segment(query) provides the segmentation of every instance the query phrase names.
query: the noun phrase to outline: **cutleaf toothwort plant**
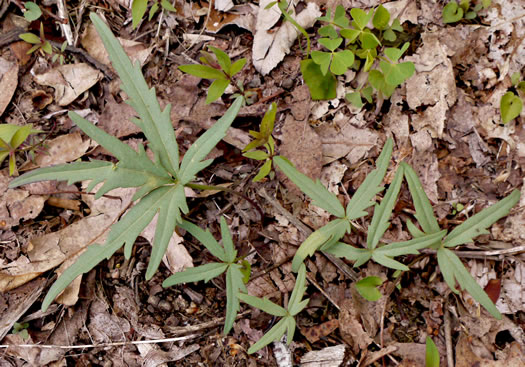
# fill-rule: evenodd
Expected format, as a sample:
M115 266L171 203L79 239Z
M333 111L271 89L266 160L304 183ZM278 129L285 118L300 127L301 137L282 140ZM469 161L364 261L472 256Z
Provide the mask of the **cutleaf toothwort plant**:
M472 277L459 258L449 249L473 241L474 237L486 233L486 229L498 220L508 214L510 210L519 200L520 193L517 189L496 204L486 208L449 232L440 228L430 203L414 170L407 164L402 162L380 204L374 204L375 195L382 190L381 183L387 169L392 149L392 140L388 139L377 161L377 168L368 175L349 202L345 210L336 196L328 191L319 181L315 182L294 168L292 164L282 157L274 158L276 165L307 195L312 199L311 203L333 214L336 218L314 232L301 244L294 257L292 264L292 270L297 271L305 259L316 251L321 250L354 261L354 266L361 266L371 259L384 266L401 271L410 270L405 264L393 259L393 257L409 254L419 254L418 250L429 248L437 250L438 263L444 279L451 289L457 293L456 282L495 317L501 319L501 314L487 295ZM380 239L390 224L389 220L397 199L403 177L406 179L416 212L415 217L421 226L421 230L409 220L406 226L414 239L407 241L380 245ZM346 233L351 231L353 220L367 215L366 209L374 205L374 211L371 223L368 229L366 248L357 248L340 241Z
M33 182L45 180L67 180L69 184L85 180L91 180L87 191L93 190L97 184L104 183L96 192L95 198L99 198L110 190L120 187L138 187L133 199L135 204L119 221L112 226L104 245L93 244L60 276L50 289L43 302L42 309L46 309L50 304L78 275L88 272L103 260L110 257L124 245L125 258L131 257L132 248L137 237L157 214L158 218L150 261L146 273L146 279L150 279L158 268L176 226L182 222L181 214L189 212L183 187L191 185L197 173L210 164L212 160L205 160L206 156L223 137L236 116L242 104L242 98L238 97L218 122L201 136L188 150L180 163L177 141L170 119L170 104L162 111L153 88L149 88L143 76L138 63L133 65L118 41L104 22L94 13L90 17L107 50L113 65L120 77L123 89L129 97L128 103L134 108L140 118L132 120L142 130L149 142L148 146L156 158L152 161L147 157L144 147L140 143L137 151L100 129L74 112L70 112L69 116L81 130L115 156L117 163L95 160L88 162L79 162L38 169L21 176L10 183L10 188Z

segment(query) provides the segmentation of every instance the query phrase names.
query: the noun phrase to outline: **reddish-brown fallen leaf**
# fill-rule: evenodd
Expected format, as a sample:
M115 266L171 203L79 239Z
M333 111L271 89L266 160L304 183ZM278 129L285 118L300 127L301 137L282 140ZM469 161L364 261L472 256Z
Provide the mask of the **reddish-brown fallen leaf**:
M485 287L484 290L492 301L494 303L496 303L500 295L501 287L501 280L499 279L491 279Z
M339 321L335 319L323 323L319 325L314 326L307 328L301 328L301 333L307 338L310 343L314 343L318 341L322 337L326 336L330 334L339 327Z

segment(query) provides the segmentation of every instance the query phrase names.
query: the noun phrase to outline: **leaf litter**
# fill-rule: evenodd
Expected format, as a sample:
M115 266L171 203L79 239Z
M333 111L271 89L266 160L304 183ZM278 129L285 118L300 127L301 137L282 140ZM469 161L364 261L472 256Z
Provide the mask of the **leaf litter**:
M162 29L175 19L181 29L171 31L171 37L210 31L232 56L240 45L251 50L252 63L244 81L259 78L253 85L263 99L291 81L293 86L282 89L288 106L282 106L276 135L281 153L291 159L305 173L324 182L342 201L351 196L370 170L369 162L377 157L382 141L392 134L395 138L394 163L406 160L415 167L441 224L449 227L461 222L523 182L523 117L504 126L500 122L499 99L509 87L509 75L525 69L524 45L519 43L525 33L522 4L517 0L493 2L480 24L442 25L440 3L432 1L402 1L385 3L417 39L407 59L415 63L417 72L379 111L360 110L344 106L344 87L333 102L312 103L302 95L298 68L287 68L301 54L295 29L287 22L283 22L276 6L267 10L264 3L236 5L226 1L209 4L176 1L177 13L163 23L145 22L140 26L151 32L133 42L128 23L130 2L111 3L112 11L105 14L110 23L122 25L122 44L141 64L150 84L156 86L162 100L173 104L172 119L180 145L186 147L226 111L223 104L204 105L206 81L173 71L183 62L180 55L196 60L203 43L190 46L171 44L169 53L163 53L166 44L154 38L157 26ZM502 251L500 255L488 255L483 259L462 259L482 287L491 280L501 285L497 308L509 318L488 321L466 292L456 298L448 296L433 258L427 258L398 280L399 290L385 295L376 305L360 299L343 271L319 253L308 267L330 299L309 285L310 305L297 323L311 344L297 334L290 352L306 366L310 348L332 354L336 365L368 355L367 362L390 355L407 366L409 359L421 361L426 335L432 335L441 353L441 363L446 366L445 313L452 314L457 323L452 330L456 365L523 365L523 333L519 320L524 311L522 255L511 250L523 241L523 212L518 208L492 228L491 235L480 238L466 250ZM170 247L172 260L148 283L142 277L149 253L148 246L141 246L128 263L119 255L95 271L78 281L61 301L78 311L67 319L72 328L51 332L43 319L30 322L31 339L25 341L17 334L9 334L3 341L10 344L38 343L43 332L53 344L126 341L167 337L169 331L213 321L224 312L225 294L222 281L163 290L159 283L174 271L209 259L182 233L174 233ZM60 190L55 183L46 187L6 190L10 178L3 169L0 201L2 298L0 305L6 320L1 330L8 334L14 322L26 316L42 288L15 310L2 305L11 293L35 284L93 239L125 209L132 193L110 192L122 200L73 195L82 209L61 211L45 203ZM250 294L284 302L293 285L288 261L306 235L288 217L271 206L246 179L253 165L237 153L248 143L248 132L266 110L249 107L241 122L230 130L225 144L212 153L220 159L203 177L204 181L237 186L264 208L266 226L260 228L252 214L242 214L233 225L240 246L256 250L246 257L257 274L247 286ZM89 108L97 117L99 126L119 138L143 139L129 121L133 114L124 101L127 97L102 77L95 65L75 60L70 65L54 66L32 76L20 61L9 61L55 100L38 111L17 110L15 103L28 103L30 95L21 94L22 86L6 79L4 117L21 125L27 120L66 108ZM273 353L261 352L257 361L243 353L271 320L257 312L236 322L232 338L219 337L220 323L209 336L181 344L181 348L127 346L120 355L114 351L88 352L84 355L106 360L123 358L128 365L156 365L184 358L186 365L205 364L277 365ZM105 154L72 130L72 123L51 116L51 122L60 124L55 136L47 142L47 154L39 154L34 162L21 156L26 168ZM276 181L267 180L261 184L293 216L315 229L330 219L326 214L309 206L301 196L291 199L291 188L276 187ZM214 194L209 205L197 197L191 200L202 220L217 233L211 222L223 211L236 217L236 211L254 210L221 194ZM35 364L86 359L54 349L48 352L10 347L8 355ZM295 16L312 36L314 18L321 15L317 3L292 4L289 9L303 9ZM87 26L81 43L88 54L103 64L109 64L91 26ZM412 212L405 187L394 213L402 219ZM386 238L409 237L401 219L394 218ZM347 1L347 7L377 6L379 1ZM357 246L363 245L363 232L346 236ZM59 314L48 314L46 321L63 326ZM366 266L359 275L376 274L377 268ZM355 224L366 232L369 217ZM86 299L86 287L97 288L97 301L92 291ZM41 128L49 132L50 124L42 119ZM11 240L4 246L4 239L16 237L20 248ZM147 232L143 233L144 245L152 240ZM389 273L387 287L395 282ZM80 328L87 324L88 336ZM277 270L269 267L274 264L282 264ZM377 325L384 320L384 331Z

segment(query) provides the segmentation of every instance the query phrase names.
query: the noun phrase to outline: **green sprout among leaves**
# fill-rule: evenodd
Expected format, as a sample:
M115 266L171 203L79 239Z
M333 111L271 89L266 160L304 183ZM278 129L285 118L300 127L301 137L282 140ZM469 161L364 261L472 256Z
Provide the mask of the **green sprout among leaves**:
M13 325L12 333L14 334L18 334L23 340L25 340L29 339L29 334L27 328L29 327L29 323L21 323L15 322Z
M244 57L233 63L227 53L217 48L210 46L207 47L216 55L214 59L210 53L203 51L203 56L199 60L204 64L183 65L179 66L179 69L184 72L201 78L214 80L208 90L208 94L206 100L206 104L209 104L219 99L226 89L233 81L233 76L240 72L245 65L247 61ZM238 87L244 97L248 97L244 91L242 84L239 84Z
M223 244L222 248L209 231L205 231L194 224L187 221L183 221L177 225L188 231L204 245L220 262L210 263L196 267L187 269L181 272L173 274L163 282L163 287L168 287L182 283L193 282L204 280L206 282L213 278L217 277L226 272L226 292L227 296L226 315L223 331L225 335L230 331L232 327L237 314L240 308L238 296L240 292L247 292L245 284L249 280L250 272L250 265L247 261L237 258L237 254L225 219L221 216L220 223Z
M455 23L461 21L462 19L471 20L477 17L480 10L487 9L491 4L491 0L478 0L472 8L471 0L461 0L459 4L454 0L451 0L448 4L444 6L442 13L442 19L445 24Z
M355 283L356 289L360 295L364 298L369 301L377 301L383 296L377 288L383 284L383 280L376 276L369 276L360 280Z
M259 170L258 174L253 178L253 182L257 182L261 180L269 174L270 174L272 167L272 163L275 152L275 142L272 136L277 109L276 103L272 103L262 119L260 127L260 131L256 131L250 130L249 133L254 139L243 149L243 156L252 159L260 161L264 161L264 163ZM258 150L256 148L263 146L266 151Z
M77 162L38 169L17 178L10 183L10 188L33 182L45 180L66 180L69 184L91 179L87 192L92 191L98 183L103 183L94 196L97 199L114 188L138 187L132 200L136 203L118 222L112 225L104 245L96 244L91 245L81 254L73 265L66 269L52 286L42 304L42 309L46 310L53 300L78 276L89 271L102 261L109 258L124 245L124 256L130 258L135 240L147 225L157 216L157 222L150 261L146 273L146 279L151 279L160 264L176 225L182 222L182 214L189 211L184 190L184 186L191 186L196 174L211 164L211 159L205 160L206 156L225 135L236 116L242 104L242 97L236 99L222 118L202 135L190 146L180 163L177 142L170 118L170 104L162 111L153 88L149 88L137 62L134 66L120 44L108 27L96 14L92 13L90 17L107 50L113 65L120 77L123 89L129 97L128 103L134 108L139 117L132 120L144 133L155 156L153 161L148 158L144 146L138 145L138 152L115 137L108 134L77 114L70 111L69 116L81 130L115 156L117 163L95 160L88 162Z
M0 165L9 156L9 176L18 175L16 164L16 158L15 154L23 149L22 146L29 136L33 134L37 134L41 132L40 130L36 130L32 128L32 124L28 124L23 126L19 126L10 124L2 124L0 127Z
M46 40L43 27L43 23L40 23L40 37L32 33L22 33L19 37L26 42L35 45L27 51L27 55L39 50L43 56L45 52L50 55L54 52L53 51L51 44L48 40Z
M133 0L132 7L132 26L134 30L143 18L147 10L148 0ZM155 0L149 11L148 20L150 22L159 9L165 10L171 12L176 12L176 10L172 4L167 0Z
M26 1L24 4L25 9L24 13L24 17L27 21L31 22L37 20L42 14L42 12L38 5L34 2L30 1Z
M279 341L284 334L287 333L287 343L290 344L293 339L296 327L295 316L305 308L310 299L301 300L306 290L306 268L303 263L299 268L295 284L292 293L288 302L288 307L284 308L276 304L265 298L263 299L245 294L239 294L238 298L242 301L265 312L274 316L281 317L281 320L275 325L253 345L248 350L249 354L256 352L272 342Z
M432 339L428 336L426 338L425 367L439 367L440 365L440 359L439 352L435 344Z
M500 101L500 113L503 124L506 124L520 115L523 109L523 101L521 97L520 98L520 93L525 94L525 81L520 81L520 72L516 72L512 74L511 79L512 84L516 90L517 94L512 91L506 92L502 97Z

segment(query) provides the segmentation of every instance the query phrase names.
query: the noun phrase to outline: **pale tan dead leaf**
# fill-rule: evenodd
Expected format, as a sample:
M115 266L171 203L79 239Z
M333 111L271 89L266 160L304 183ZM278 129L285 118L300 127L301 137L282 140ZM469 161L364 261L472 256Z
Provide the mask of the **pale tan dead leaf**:
M525 351L523 345L517 342L512 342L505 359L495 360L478 356L473 351L471 341L469 341L469 337L462 332L455 349L456 355L456 367L469 367L473 366L484 367L522 367L525 363Z
M367 348L373 341L373 340L364 329L361 323L359 312L356 308L352 299L346 299L340 304L339 323L339 328L343 339L351 347L355 354L359 353L359 351Z
M300 367L337 367L342 366L344 361L346 361L346 350L347 346L344 344L340 344L340 345L329 347L324 348L318 351L311 351L307 353L301 358L301 362ZM354 360L351 356L347 362L349 363L354 362Z
M359 119L358 115L353 116L350 120L342 114L337 114L334 118L334 124L325 124L316 129L322 143L322 148L323 154L322 163L327 164L343 157L349 160L351 164L356 163L366 156L368 151L378 144L379 134L373 130L366 128L358 128L353 125L352 122Z
M255 31L256 17L258 9L254 4L248 3L250 4L244 4L236 5L227 13L216 11L212 9L209 20L206 25L207 32L216 33L224 27L228 25L235 25L249 31L253 34Z
M452 64L439 40L437 35L426 33L422 33L423 46L419 48L416 54L405 59L413 62L416 69L415 75L408 79L406 86L407 92L407 102L412 110L420 106L430 106L421 114L412 114L412 125L415 130L427 129L433 137L441 138L443 133L448 110L455 102L457 98L455 81L455 77Z
M38 154L35 158L36 166L30 167L26 167L29 169L39 167L44 167L73 161L83 156L84 154L89 148L92 143L90 139L83 140L79 132L74 132L74 133L62 135L46 142L46 153Z
M87 326L92 339L96 343L106 343L117 342L126 340L126 334L130 332L131 328L130 322L126 319L110 313L106 302L96 298L95 301L91 304L89 312L89 322Z
M18 188L16 189L8 189L8 185L11 179L8 175L7 169L0 171L0 230L6 230L19 224L23 220L33 219L39 215L43 207L46 200L46 196L40 195L33 195L27 190Z
M438 192L437 183L441 176L438 167L438 160L436 154L431 150L420 152L414 152L414 153L410 161L411 166L413 167L421 181L424 190L431 202L438 203Z
M299 171L315 180L320 177L322 166L322 153L321 142L318 135L309 125L306 121L297 121L292 115L288 115L282 129L281 145L279 147L280 153L291 161ZM279 177L289 189L295 190L299 193L299 189L289 180L279 173Z
M111 67L109 57L100 37L96 31L93 24L89 24L84 33L81 40L82 45L90 55L100 62ZM133 64L138 61L140 65L144 65L154 46L147 47L140 42L118 38L118 39L127 55L129 56Z
M55 88L55 99L60 106L65 106L69 104L94 85L103 77L103 74L86 63L78 63L76 64L66 64L58 66L42 74L34 74L34 81L40 84Z
M405 23L407 20L413 24L418 24L419 9L418 8L417 3L411 0L400 0L398 1L394 1L382 4L390 13L390 20L389 24L391 25L396 18L398 18L401 24Z
M108 231L106 230L129 204L135 189L114 189L110 195L119 196L122 200L111 199L103 197L95 201L89 195L83 200L90 204L89 200L93 201L90 206L92 214L56 232L30 239L30 249L26 255L4 266L0 274L0 291L6 291L17 287L47 271L61 264L63 265L57 270L59 274L73 263L78 255L90 244L94 242L103 243ZM63 301L70 304L75 303L78 291L74 291L72 297ZM78 281L73 285L77 289L80 283Z
M256 29L253 44L253 65L262 75L266 75L280 63L288 52L300 33L290 22L284 22L278 30L274 32L268 32L281 17L280 11L276 5L268 9L264 8L272 1L268 0L264 0L259 3L259 11L257 16ZM317 4L309 2L304 10L296 16L293 7L291 16L296 20L299 25L306 29L310 28L322 14Z
M226 12L230 10L234 7L234 4L232 0L215 0L214 3L214 8L222 12Z
M99 122L98 126L109 134L119 138L135 134L141 131L138 126L131 122L131 119L137 115L134 109L128 104L124 102L117 103L112 95L110 95L107 100L102 113L99 118Z
M9 103L15 91L18 84L18 64L15 62L10 62L0 57L0 91L2 91L0 94L0 116L2 115Z
M425 355L426 345L417 343L394 343L389 346L392 347L396 347L396 350L392 354L396 356L408 360L406 366L425 366Z

